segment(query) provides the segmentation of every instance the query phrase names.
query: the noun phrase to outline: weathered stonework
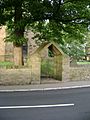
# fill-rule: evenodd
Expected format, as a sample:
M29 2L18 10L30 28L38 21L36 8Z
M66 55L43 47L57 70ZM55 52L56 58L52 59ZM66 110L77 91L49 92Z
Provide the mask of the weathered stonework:
M53 78L54 78L60 81L64 81L69 80L69 69L65 69L68 68L69 68L69 57L63 53L63 51L56 46L55 43L51 43L47 42L48 43L44 43L30 56L29 61L29 65L31 69L31 83L34 84L34 83L36 84L41 82L41 61L42 57L44 60L44 56L46 58L43 54L44 54L44 52L48 50L51 45L53 51L52 51L54 54L53 59L54 57L53 62L54 66L53 70L54 68Z
M40 69L41 60L39 56L38 58L38 55L34 55L30 57L29 66L31 70L31 79L30 77L31 81L31 84L40 84L40 78L41 74L40 71L41 67Z
M9 61L13 62L14 60L14 50L13 43L9 42L5 42L5 61Z
M28 37L27 36L28 40L28 53L29 55L33 54L38 47L35 42L32 38L34 35L34 33L30 31L29 31L27 35Z
M29 60L28 58L29 68L21 69L0 69L0 85L11 85L34 84L38 84L42 83L41 78L41 62L44 58L48 59L48 49L47 49L52 43L44 45L42 45L39 49L39 47L32 38L34 34L31 32L29 32L28 35L29 40L28 41L28 54ZM68 81L75 81L90 80L90 65L77 65L75 61L72 62L70 66L70 63L69 56L65 55L55 44L53 44L53 48L55 55L53 58L53 64L54 72L52 76L56 79L63 82ZM13 44L11 43L6 43L5 44L4 39L6 35L5 31L5 27L2 27L2 29L0 29L0 61L12 61L13 63L13 54L14 52L13 48Z
M9 42L4 42L4 38L6 37L6 29L5 31L6 27L4 25L0 30L0 61L9 61L13 62L14 60L14 48L13 43ZM26 36L28 40L27 47L27 54L25 54L23 52L23 57L25 57L27 55L27 59L28 57L29 56L36 51L36 50L39 46L40 45L36 44L35 40L33 39L34 35L34 33L29 30L26 35L26 32L25 34L25 38Z
M70 81L70 60L69 56L66 55L64 56L63 57L62 70L62 79L65 83L65 81Z
M5 31L5 27L1 27L3 28L0 28L0 61L4 61L5 59L4 60L5 50L5 44L4 39L6 35Z
M6 32L6 28L4 25L2 28L1 26L0 33L0 61L9 61L13 62L13 44L9 42L5 42Z
M30 69L0 69L0 85L20 85L31 84L30 77L31 73L30 75Z
M79 67L70 67L70 81L77 81L90 80L90 66L84 65L83 65Z

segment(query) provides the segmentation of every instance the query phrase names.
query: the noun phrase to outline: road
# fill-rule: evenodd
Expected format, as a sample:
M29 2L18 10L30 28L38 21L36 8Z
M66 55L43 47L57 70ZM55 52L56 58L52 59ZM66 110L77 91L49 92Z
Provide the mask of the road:
M90 88L80 88L78 89L58 90L47 91L21 92L6 92L0 93L0 120L90 120Z

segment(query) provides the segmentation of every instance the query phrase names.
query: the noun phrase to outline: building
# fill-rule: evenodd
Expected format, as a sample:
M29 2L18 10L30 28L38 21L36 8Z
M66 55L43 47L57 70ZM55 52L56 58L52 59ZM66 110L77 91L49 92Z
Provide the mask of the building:
M9 61L13 62L14 60L14 55L13 57L14 54L13 43L9 42L5 42L6 32L6 27L4 26L0 28L0 61ZM38 47L38 45L34 42L36 41L31 38L35 35L30 31L26 34L25 35L28 39L28 40L27 44L24 44L23 47L23 54L24 62L26 62L27 56L33 53Z

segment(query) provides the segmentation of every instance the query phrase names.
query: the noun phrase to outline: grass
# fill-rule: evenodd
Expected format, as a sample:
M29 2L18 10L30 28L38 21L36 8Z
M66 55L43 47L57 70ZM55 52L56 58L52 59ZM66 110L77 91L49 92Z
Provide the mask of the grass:
M86 61L82 61L84 62L77 62L77 64L81 65L90 64L90 62Z
M10 66L10 68L15 64L12 62L1 62L0 60L0 67L3 68L4 67L9 68Z

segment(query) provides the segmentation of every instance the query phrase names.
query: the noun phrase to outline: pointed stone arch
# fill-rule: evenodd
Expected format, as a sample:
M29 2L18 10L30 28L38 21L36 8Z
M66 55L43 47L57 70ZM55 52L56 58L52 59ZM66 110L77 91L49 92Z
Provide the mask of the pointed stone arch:
M60 49L56 43L52 42L44 42L46 43L42 43L40 47L38 48L37 49L30 57L29 59L29 63L31 70L31 84L34 84L41 83L41 62L42 58L53 57L54 63L54 75L53 77L58 80L63 81L69 80L69 62L70 64L69 59L69 57ZM49 56L49 50L51 51L51 55Z

